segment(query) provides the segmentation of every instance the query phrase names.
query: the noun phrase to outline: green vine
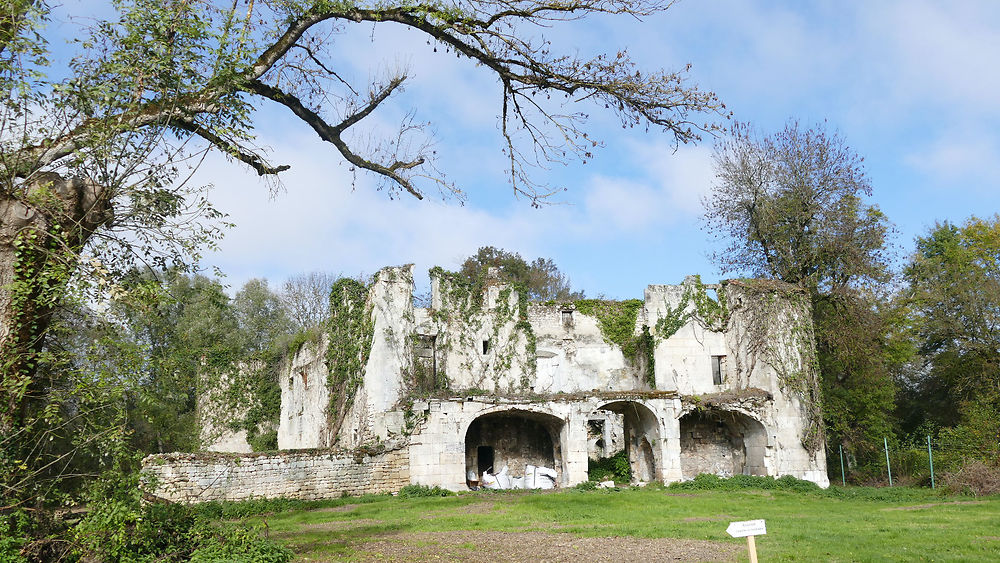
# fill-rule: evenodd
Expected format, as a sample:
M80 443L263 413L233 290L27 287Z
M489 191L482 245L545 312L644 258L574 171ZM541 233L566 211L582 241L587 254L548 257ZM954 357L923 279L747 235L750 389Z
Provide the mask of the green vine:
M606 341L619 347L627 361L638 367L648 385L655 389L655 340L648 325L643 325L638 335L635 329L639 312L645 304L642 300L634 299L621 301L586 299L573 302L574 308L582 314L596 318L602 335Z
M374 324L371 313L371 305L368 299L369 286L351 278L340 278L332 287L330 297L330 316L327 327L329 338L326 360L329 371L327 382L330 392L330 398L327 413L331 438L336 436L364 378L364 370L369 358L374 336Z
M490 287L503 283L487 277L487 271L483 270L475 280L460 273L450 272L437 267L430 269L431 278L439 280L440 306L429 313L436 323L449 326L440 333L448 336L438 349L447 352L456 344L462 350L472 351L462 366L479 378L477 385L483 384L487 378L491 379L495 390L499 392L503 375L510 373L516 367L520 368L521 376L518 381L508 383L510 389L528 390L537 368L536 359L537 338L528 320L526 289L521 283L502 287L498 293L496 307L486 310L485 299ZM479 334L488 339L489 354L475 352L481 343L474 338ZM510 338L501 338L504 329L512 324L514 331ZM441 382L448 386L448 378L437 374ZM518 349L522 336L524 344L523 351Z
M776 372L781 390L796 393L802 401L806 423L801 440L807 451L814 453L824 446L825 436L822 423L822 410L819 383L819 367L808 297L802 289L779 281L745 279L728 282L730 288L737 288L747 295L733 313L739 314L743 320L734 336L747 351L749 358L759 358ZM737 372L745 372L747 379L754 368L754 364L740 365L737 357Z
M692 319L698 320L703 327L714 332L722 332L726 330L729 321L730 313L725 291L717 291L717 299L713 299L708 293L708 286L702 283L699 276L694 276L695 282L687 285L680 301L675 308L665 303L665 311L655 324L655 331L658 338L666 339L672 336Z

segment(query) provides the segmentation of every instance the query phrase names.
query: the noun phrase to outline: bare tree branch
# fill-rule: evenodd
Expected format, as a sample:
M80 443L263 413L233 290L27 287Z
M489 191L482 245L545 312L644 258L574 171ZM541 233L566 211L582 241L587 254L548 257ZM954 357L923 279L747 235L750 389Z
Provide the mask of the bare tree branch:
M367 104L335 126L329 124L315 112L308 108L295 96L256 80L249 82L246 86L248 90L285 106L306 123L324 140L333 144L348 162L391 179L416 198L423 199L423 195L414 186L408 178L397 172L412 169L424 163L425 159L421 156L411 161L397 161L384 165L368 160L354 153L342 138L342 133L348 128L367 116L397 88L403 83L405 75L393 79L379 91L373 93Z

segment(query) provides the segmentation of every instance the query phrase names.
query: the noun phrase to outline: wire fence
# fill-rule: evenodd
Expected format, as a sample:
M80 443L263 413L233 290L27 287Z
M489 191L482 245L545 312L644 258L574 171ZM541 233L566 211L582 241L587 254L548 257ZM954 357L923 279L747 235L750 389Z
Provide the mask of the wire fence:
M866 463L861 463L842 445L829 448L827 455L829 474L832 482L843 485L856 484L916 485L937 488L940 484L941 476L953 473L972 461L977 461L1000 466L1000 443L987 447L973 445L961 440L934 437L926 435L922 444L912 439L905 443L891 442L888 437L884 437L882 451L876 456L869 455Z

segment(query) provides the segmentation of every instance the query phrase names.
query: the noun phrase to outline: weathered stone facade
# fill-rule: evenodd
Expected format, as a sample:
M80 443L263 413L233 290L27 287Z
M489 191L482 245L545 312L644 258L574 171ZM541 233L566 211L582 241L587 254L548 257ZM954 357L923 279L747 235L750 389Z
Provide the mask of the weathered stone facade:
M780 282L747 279L706 286L693 277L678 285L648 285L642 300L610 304L600 302L528 303L512 288L492 279L471 288L449 273L433 269L431 308L414 308L411 267L383 268L368 289L366 307L370 344L360 374L337 374L338 381L356 381L356 386L332 384L334 367L327 364L328 339L306 344L287 364L280 378L282 398L278 435L279 449L350 448L393 441L406 443L408 483L463 489L468 475L507 465L512 476L520 476L527 464L554 467L558 486L570 486L587 479L588 458L626 450L634 480L672 482L707 472L719 474L790 475L828 486L811 320L804 292ZM332 427L331 405L343 404L342 424Z
M398 447L388 451L366 455L355 452L279 452L248 454L190 453L157 454L149 456L143 461L144 471L155 483L154 494L171 501L189 503L221 500L236 501L258 498L289 498L312 500L343 496L395 492L410 483L408 451Z

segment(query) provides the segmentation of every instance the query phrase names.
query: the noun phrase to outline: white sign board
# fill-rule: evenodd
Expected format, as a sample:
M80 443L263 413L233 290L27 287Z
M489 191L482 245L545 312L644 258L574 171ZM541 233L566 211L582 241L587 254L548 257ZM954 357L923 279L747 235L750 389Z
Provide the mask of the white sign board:
M735 522L731 522L727 529L727 533L733 537L742 537L762 535L766 535L765 519Z

